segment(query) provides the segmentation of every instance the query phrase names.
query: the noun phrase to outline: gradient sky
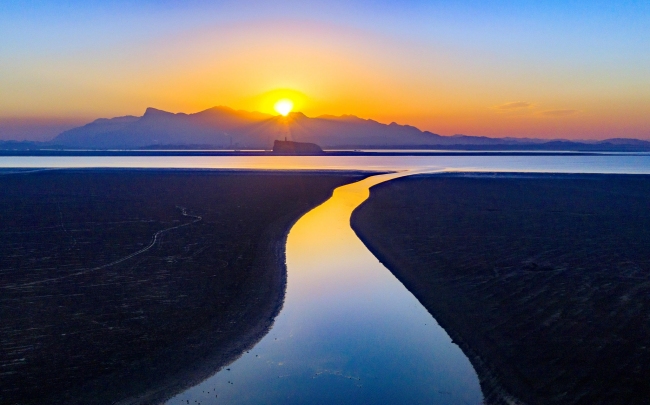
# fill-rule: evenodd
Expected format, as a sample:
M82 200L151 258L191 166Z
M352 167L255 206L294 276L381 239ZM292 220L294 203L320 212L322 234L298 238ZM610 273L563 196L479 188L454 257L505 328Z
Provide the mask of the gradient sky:
M60 0L56 1L4 0L0 4L0 139L47 139L64 129L102 116L141 115L148 106L175 112L194 112L218 105L271 112L271 100L289 94L307 116L351 114L388 123L394 121L445 135L456 134L583 139L626 137L650 139L650 1L412 1L210 1Z

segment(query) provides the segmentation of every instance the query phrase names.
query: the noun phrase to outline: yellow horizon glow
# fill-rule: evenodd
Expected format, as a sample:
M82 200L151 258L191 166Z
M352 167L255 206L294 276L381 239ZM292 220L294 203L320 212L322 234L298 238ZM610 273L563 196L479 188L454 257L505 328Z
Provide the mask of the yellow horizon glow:
M420 42L394 38L378 38L372 33L323 24L252 22L207 28L143 44L136 43L126 50L124 61L98 49L65 57L44 54L33 60L20 58L8 60L0 79L0 133L8 120L42 123L59 120L91 121L95 119L129 115L141 115L148 106L173 112L193 113L217 106L276 115L275 104L283 98L293 101L292 111L299 111L310 117L352 115L385 123L407 124L442 135L464 134L471 135L582 139L601 139L615 137L650 139L650 98L647 94L648 75L634 76L631 64L618 81L605 80L602 71L593 71L589 74L577 74L574 68L558 68L531 80L531 73L540 68L523 59L505 67L498 65L488 54L476 56L478 62L468 65L466 55ZM229 41L213 41L227 36Z
M286 117L292 110L294 106L294 103L289 99L284 98L286 99L281 99L276 102L274 106L275 111L279 113L281 115Z

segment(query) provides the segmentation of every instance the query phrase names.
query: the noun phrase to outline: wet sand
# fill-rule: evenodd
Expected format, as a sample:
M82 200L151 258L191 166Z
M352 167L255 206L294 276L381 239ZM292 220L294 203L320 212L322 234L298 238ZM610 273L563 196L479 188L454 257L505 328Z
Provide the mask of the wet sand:
M2 322L0 333L0 404L52 404L157 403L207 377L254 345L268 330L282 306L286 280L284 245L289 228L300 216L328 198L337 186L363 178L361 174L350 174L145 170L63 170L0 175L0 318Z
M351 220L353 228L365 244L400 280L430 312L468 356L478 373L487 404L650 404L650 218L650 175L478 175L444 174L402 178L371 188L371 198L355 211Z

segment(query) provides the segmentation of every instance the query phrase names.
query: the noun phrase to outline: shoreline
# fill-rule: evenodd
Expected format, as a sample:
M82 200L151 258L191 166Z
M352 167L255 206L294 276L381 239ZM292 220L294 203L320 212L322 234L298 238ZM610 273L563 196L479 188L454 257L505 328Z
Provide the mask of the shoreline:
M420 294L408 287L409 280L394 270L402 267L402 263L385 249L378 245L372 243L371 238L366 235L355 219L355 215L362 207L368 201L373 197L373 188L385 185L393 181L397 181L406 177L400 177L376 185L370 188L370 196L353 211L350 220L350 226L362 243L377 259L385 267L409 290L427 310L435 321L442 327L452 340L464 353L472 365L477 374L486 405L528 405L510 394L501 386L499 374L494 371L481 357L475 349L464 340L462 334L450 323L442 319L425 306ZM461 172L443 172L428 174L415 174L407 177L425 176L454 177L482 176L489 175L489 173ZM534 173L499 173L495 175L521 175L529 177L546 177L554 174Z
M122 400L114 405L135 405L157 403L163 403L189 388L200 383L211 376L219 372L242 356L246 351L252 349L259 341L265 337L272 328L276 318L283 308L286 291L287 276L286 259L286 241L289 233L294 224L304 215L316 207L312 207L305 210L300 210L270 225L264 233L262 245L258 251L257 258L261 257L266 259L257 260L255 266L260 267L273 266L273 284L269 288L278 292L276 299L272 301L259 316L256 324L229 347L220 348L219 352L214 354L208 359L203 359L196 370L188 371L185 375L174 378L171 383L163 384L165 388ZM333 191L320 204L328 200L333 195ZM201 340L207 340L206 336ZM268 252L272 252L270 257Z
M383 265L409 290L427 310L435 321L442 327L452 340L464 353L472 365L477 374L486 405L527 405L509 393L500 384L500 376L482 358L477 350L463 339L463 335L437 311L433 312L423 304L422 296L412 289L407 287L409 280L398 273L394 270L402 266L400 261L392 257L390 253L383 249L372 244L369 238L355 225L350 225L355 233L366 247L377 259ZM450 308L448 312L454 312Z
M600 182L610 182L614 190L626 190L615 184L632 180L634 184L647 182L649 177L645 175L595 174L506 174L502 176L482 173L445 173L411 176L393 180L373 187L369 199L355 210L350 220L352 228L363 243L423 305L468 357L479 377L486 404L503 405L543 403L571 404L588 403L619 403L623 397L625 403L639 403L638 398L648 398L637 382L644 379L643 371L634 371L640 361L628 356L632 349L643 358L643 348L623 349L625 354L612 356L610 351L601 351L598 344L608 332L612 334L613 348L623 336L634 336L634 329L611 330L599 325L628 324L634 315L626 315L625 307L603 307L609 311L617 311L617 315L602 317L599 311L590 316L588 303L609 298L597 289L604 282L615 276L606 274L600 278L597 274L559 264L556 270L546 271L546 264L526 270L529 265L524 262L524 271L499 266L483 259L456 255L462 252L472 255L483 249L506 249L502 254L507 258L517 254L510 246L492 245L482 246L476 235L483 230L475 224L477 217L466 217L452 210L454 217L446 222L424 219L425 225L411 217L444 215L444 210L437 211L420 205L427 200L413 194L416 190L424 191L425 184L430 188L447 180L465 182L468 187L435 189L440 193L458 192L471 204L487 205L485 216L501 215L502 221L515 220L506 208L482 201L502 197L503 189L493 188L495 195L479 194L471 189L482 182L500 181L502 185L512 181L572 182L576 184ZM446 246L428 238L440 232L451 239L463 234L470 244L456 253L437 252L441 249L453 249L456 243L466 243L456 238ZM533 338L538 342L537 350L557 359L547 365L542 359L530 355L530 347L520 341ZM593 298L581 298L585 293L579 289L584 276L594 284ZM612 362L621 364L617 369L629 363L630 371L618 371L619 383L628 385L624 388L614 383L617 373L609 370ZM558 307L567 312L565 323L555 323L553 315ZM521 295L521 288L543 291L548 287L554 294ZM586 365L595 358L605 361L599 370ZM636 283L626 283L615 291L635 291ZM521 316L530 318L529 323L523 323L517 337ZM448 235L450 223L461 229ZM603 377L603 382L595 385L585 378L589 375L593 382ZM625 186L632 195L644 192ZM595 395L603 395L598 402L588 402ZM637 338L633 346L642 345L643 338ZM452 202L449 206L462 211L466 205L457 207ZM587 306L581 311L580 300L586 300ZM572 233L570 223L565 223L566 232ZM568 358L574 351L579 361ZM446 256L438 261L434 258L441 253ZM442 228L428 228L429 222ZM572 291L583 293L573 298ZM519 314L524 309L536 312ZM558 344L564 346L554 355ZM586 206L600 207L589 201ZM518 277L524 277L522 282L515 283ZM584 263L578 256L577 266ZM407 184L420 184L417 189ZM489 221L493 230L498 225ZM530 309L527 302L536 302ZM454 266L460 266L454 276ZM581 193L571 197L580 199ZM569 304L562 304L563 300L569 300ZM431 275L423 276L429 270Z
M10 261L3 264L6 273L16 280L6 279L5 284L20 301L3 309L15 313L5 328L18 328L29 313L20 302L29 304L30 296L46 290L55 296L44 301L52 308L70 307L71 312L92 311L80 326L69 325L62 319L44 314L31 321L38 327L58 328L62 336L76 334L82 339L73 344L80 350L70 351L66 338L46 333L50 345L36 351L24 366L11 370L17 379L5 381L0 392L0 402L71 404L138 404L161 403L219 371L257 343L270 329L283 306L286 289L285 241L293 224L305 214L331 197L335 188L368 176L357 172L322 173L249 171L117 170L74 169L0 177L9 192L0 202L8 207L20 208L17 218L0 230L11 235L33 228L28 221L37 211L43 222L36 234L24 240L11 236L0 249L8 253L22 244L31 248L21 254L38 258L43 236L51 235L64 256L52 259L65 265L47 285L34 284L35 292L16 289L42 277L39 273L16 273ZM108 271L92 272L61 284L60 274L66 275L70 265L90 259L94 262L115 263ZM172 227L173 231L166 232L153 242L155 247L128 261L115 261L112 257L124 257L151 244L151 234ZM74 303L68 297L70 288L98 292ZM22 341L43 339L26 329L15 329ZM179 227L174 225L188 221L183 213L200 216L203 220ZM134 309L115 315L125 298ZM95 259L97 242L111 248ZM56 369L58 384L47 381ZM119 197L117 204L105 201L106 196ZM96 320L101 320L104 326L87 329ZM88 238L82 229L99 229ZM5 353L4 364L10 364L13 354ZM108 224L118 232L102 234ZM44 358L51 365L44 368L39 361ZM38 201L30 197L34 192L42 197ZM136 321L142 310L145 320ZM179 214L178 205L188 209ZM23 209L20 201L30 201ZM56 354L61 360L48 360ZM39 387L37 381L50 382Z
M0 150L0 157L304 157L379 156L615 156L619 155L632 156L647 156L650 152L646 150L623 150L619 151L605 150L587 150L583 151L575 150L468 150L459 149L455 150L449 149L419 150L380 150L374 151L369 149L356 151L348 150L325 150L320 154L282 154L269 151L259 151L181 150L112 150L105 151L99 150Z
M0 167L0 176L5 175L31 174L35 173L60 171L71 172L87 172L91 171L98 172L159 172L163 174L176 173L190 173L194 172L198 174L205 173L242 174L279 175L294 174L347 176L352 175L368 176L372 175L385 174L394 171L388 171L383 169L374 170L352 169L345 168L339 169L309 169L297 168L293 169L257 168L206 168L194 167L180 168L173 167L169 168L155 167L90 167Z

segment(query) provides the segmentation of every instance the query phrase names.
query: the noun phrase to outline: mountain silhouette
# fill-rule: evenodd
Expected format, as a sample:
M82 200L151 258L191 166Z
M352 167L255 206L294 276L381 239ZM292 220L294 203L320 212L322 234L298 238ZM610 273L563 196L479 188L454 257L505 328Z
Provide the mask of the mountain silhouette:
M172 113L149 107L141 117L129 116L96 120L86 125L63 132L48 144L55 147L97 149L162 147L166 146L184 148L196 147L222 149L271 149L276 138L297 142L315 143L326 149L347 148L410 148L461 147L467 149L483 149L495 147L510 149L520 149L524 147L532 149L569 150L650 150L650 142L619 138L605 141L585 143L559 140L552 141L524 138L495 138L459 135L443 136L408 125L386 124L350 115L309 117L299 112L291 113L286 117L254 112L248 112L220 106L192 114Z
M412 126L392 124L387 125L371 120L362 119L352 116L325 116L310 118L299 112L291 113L286 117L253 112L239 111L226 107L216 107L193 114L171 113L149 107L141 118L132 116L97 120L87 125L64 132L55 138L52 143L68 147L87 148L134 148L161 145L200 145L222 148L271 149L274 140L286 138L290 141L316 143L325 147L419 145L428 145L439 144L449 138L428 132L424 132Z

